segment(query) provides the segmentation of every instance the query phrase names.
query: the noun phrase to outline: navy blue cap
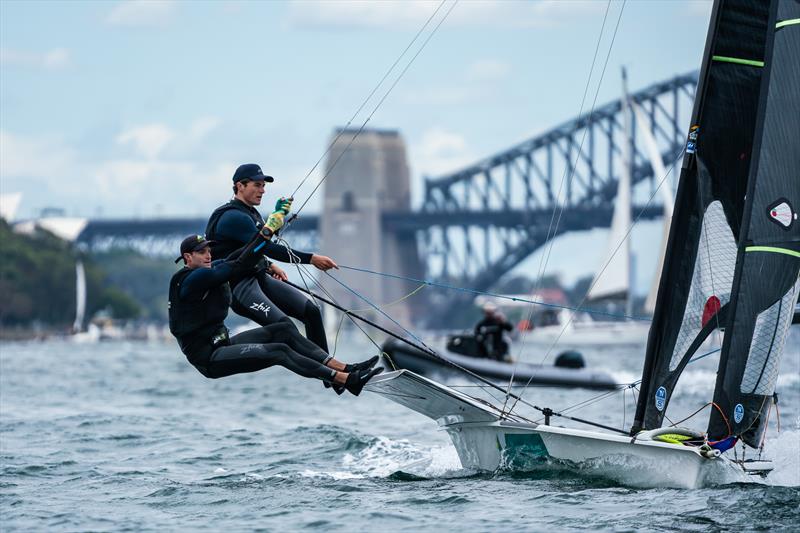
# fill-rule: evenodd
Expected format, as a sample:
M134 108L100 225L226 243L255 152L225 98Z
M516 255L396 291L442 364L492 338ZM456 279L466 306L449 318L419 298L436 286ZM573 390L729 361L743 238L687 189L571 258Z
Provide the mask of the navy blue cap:
M198 235L190 235L181 242L180 249L181 254L175 261L176 264L182 259L184 253L190 253L201 250L209 246L215 242L213 241L206 240L204 236Z
M233 176L233 181L234 183L245 180L273 182L274 180L273 176L264 175L259 165L255 164L241 164L236 170Z

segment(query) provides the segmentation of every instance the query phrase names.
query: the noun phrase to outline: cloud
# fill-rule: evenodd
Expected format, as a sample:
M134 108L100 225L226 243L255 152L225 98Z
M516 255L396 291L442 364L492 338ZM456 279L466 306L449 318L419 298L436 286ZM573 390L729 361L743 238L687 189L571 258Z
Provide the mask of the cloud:
M698 17L702 19L709 19L710 17L713 4L712 0L690 0L683 11L691 17Z
M123 132L116 139L118 143L124 145L129 144L133 144L137 151L142 155L149 159L157 157L170 142L174 139L176 135L168 126L161 124L151 124L130 129Z
M119 3L111 10L106 18L106 22L112 25L135 27L152 27L163 26L170 22L177 9L177 3L173 0L126 0Z
M432 176L449 173L456 169L462 168L474 162L477 158L469 151L467 141L462 135L437 128L433 128L423 133L421 139L412 148L413 158L415 165L422 174Z
M48 70L58 70L68 67L71 63L69 50L62 48L55 48L42 53L1 48L0 51L0 64L5 65L12 65L38 68Z
M322 0L294 0L289 5L287 21L292 27L306 29L346 30L359 29L390 29L397 30L418 29L438 8L440 1L395 1L367 2L351 1L333 2ZM601 13L604 8L601 2L585 1L560 2L556 1L522 2L499 2L487 0L461 2L454 7L446 22L449 27L485 28L523 28L557 26L571 23L574 18ZM447 1L437 13L436 22L452 7L453 2Z
M206 117L200 117L191 123L188 133L188 137L195 142L203 139L220 125L221 120L215 117L208 116Z
M60 176L65 168L75 167L77 152L64 146L60 140L51 138L47 139L40 136L29 138L14 135L7 131L0 129L0 175L4 180L9 177L30 178L36 178Z
M23 192L22 206L28 216L36 215L44 206L58 206L81 215L92 215L98 206L107 206L104 211L115 216L148 215L163 213L197 215L219 203L230 194L230 170L236 167L237 162L208 157L201 143L188 141L193 135L196 142L215 127L216 118L202 117L192 122L186 130L174 130L162 124L153 124L129 129L116 136L116 142L133 145L136 153L120 157L93 156L75 148L66 140L58 137L26 136L0 129L0 179L3 193ZM166 157L167 148L178 143L178 139L185 143L186 153L179 158L170 150L170 157Z
M497 60L486 59L473 62L468 68L467 73L468 79L475 81L495 81L507 77L511 70L510 64Z

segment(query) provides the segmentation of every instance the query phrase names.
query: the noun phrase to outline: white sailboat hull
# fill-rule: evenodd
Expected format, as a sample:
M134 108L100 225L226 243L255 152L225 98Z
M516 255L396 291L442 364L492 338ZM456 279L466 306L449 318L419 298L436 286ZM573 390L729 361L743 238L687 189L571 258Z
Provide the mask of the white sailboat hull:
M534 346L548 348L557 343L559 348L572 347L618 347L622 346L635 347L642 347L646 344L650 326L649 322L638 321L622 322L610 322L590 321L588 322L574 322L565 327L561 325L557 325L538 327L524 336L524 343Z
M405 370L381 374L369 382L366 388L433 419L449 434L463 467L476 470L493 471L501 467L528 469L544 464L563 463L588 474L611 478L629 485L696 488L708 483L742 474L742 469L724 457L707 458L700 454L700 448L649 440L635 440L630 437L540 424L502 420L495 410L455 390ZM770 465L759 465L768 471Z

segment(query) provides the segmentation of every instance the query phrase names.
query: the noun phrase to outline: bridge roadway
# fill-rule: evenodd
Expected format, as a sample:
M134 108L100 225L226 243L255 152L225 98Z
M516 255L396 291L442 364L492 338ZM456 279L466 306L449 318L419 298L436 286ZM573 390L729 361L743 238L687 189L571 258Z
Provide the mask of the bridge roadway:
M90 220L76 240L90 246L116 239L138 239L158 236L162 239L177 240L193 233L203 232L207 218L181 218L139 219L104 219ZM425 230L434 225L442 225L468 227L485 225L486 211L462 210L447 212L389 212L383 214L382 220L385 231L407 234ZM613 211L613 205L590 206L577 206L563 212L560 224L563 231L578 231L609 226ZM492 213L492 226L509 228L536 227L547 230L552 216L552 209L511 209L497 213ZM291 231L286 237L291 240L291 232L318 232L319 216L314 213L298 217L291 226ZM659 206L633 207L633 216L648 219L658 218L663 212L663 207Z

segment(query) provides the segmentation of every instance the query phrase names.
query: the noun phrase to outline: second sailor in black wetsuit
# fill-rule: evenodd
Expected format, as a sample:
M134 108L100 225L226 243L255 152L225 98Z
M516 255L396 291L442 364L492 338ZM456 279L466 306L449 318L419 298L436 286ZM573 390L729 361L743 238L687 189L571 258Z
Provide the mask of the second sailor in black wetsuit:
M371 377L382 371L381 367L373 368L378 358L354 364L346 364L337 360L303 337L291 323L283 322L257 328L229 337L224 323L231 300L230 280L248 273L258 263L265 240L260 232L243 248L233 253L229 259L211 263L210 242L199 236L189 236L181 243L181 255L176 261L184 260L185 266L172 277L169 290L169 321L170 329L190 363L205 377L218 378L240 373L253 372L276 365L282 366L299 375L341 385L356 396ZM268 236L282 225L282 217L271 217L264 229Z
M276 265L271 265L271 276L265 260L251 275L232 280L232 309L237 313L263 326L280 322L292 323L286 315L304 322L307 338L327 353L328 347L320 310L317 305L300 292L282 281L286 279L286 274ZM249 241L265 223L256 206L261 204L265 183L275 181L271 176L265 176L257 164L245 164L238 167L233 176L234 199L213 211L206 228L206 237L212 241L211 250L213 260L222 259ZM332 259L326 256L294 250L269 241L261 251L267 257L281 262L311 264L323 271L338 267ZM291 204L291 200L280 200L276 206L276 211L281 210L287 215Z

